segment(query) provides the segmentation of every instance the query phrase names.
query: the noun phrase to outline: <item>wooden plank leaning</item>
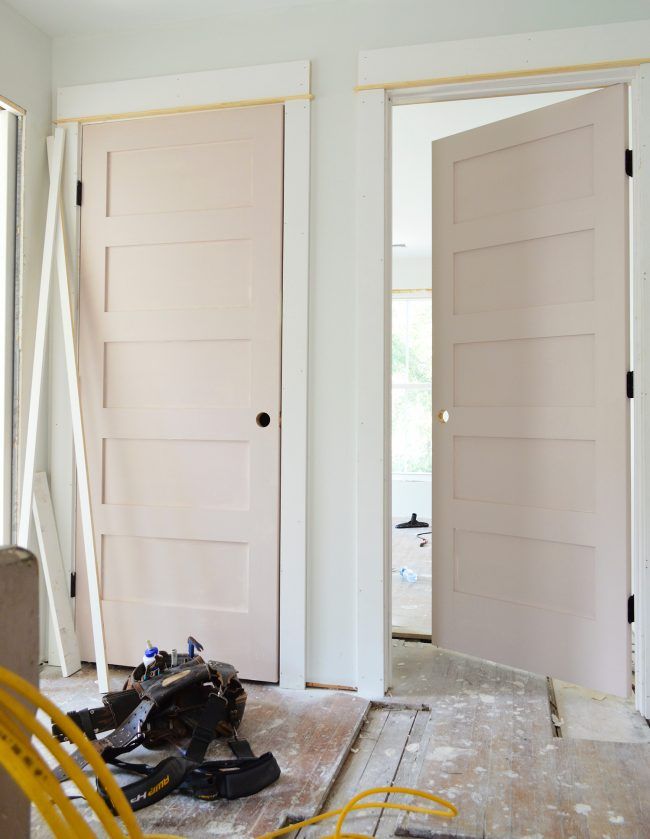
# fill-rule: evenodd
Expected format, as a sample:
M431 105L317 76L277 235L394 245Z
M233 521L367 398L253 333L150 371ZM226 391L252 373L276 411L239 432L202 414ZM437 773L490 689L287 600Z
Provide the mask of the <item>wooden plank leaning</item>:
M81 521L96 665L100 692L109 690L104 630L94 538L88 474L79 387L69 281L70 277L70 264L62 210L61 185L65 132L63 128L56 128L54 138L48 138L48 152L50 172L50 184L47 212L32 381L30 398L18 537L19 544L26 545L29 537L31 502L34 490L34 471L40 402L51 280L55 263L57 273L67 378L77 474L78 506Z

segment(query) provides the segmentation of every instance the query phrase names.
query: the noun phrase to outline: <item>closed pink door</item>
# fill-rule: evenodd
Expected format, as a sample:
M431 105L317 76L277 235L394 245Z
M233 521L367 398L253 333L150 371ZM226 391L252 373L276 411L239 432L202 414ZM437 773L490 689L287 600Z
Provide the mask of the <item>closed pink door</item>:
M147 638L162 648L181 648L190 633L204 644L207 656L233 662L245 678L274 681L278 679L279 501L283 107L276 105L89 125L83 129L80 289L80 374L108 660L112 664L134 665L141 657ZM79 589L77 619L83 659L94 659L86 586ZM76 564L83 584L83 563Z
M623 162L627 138L627 89L616 86L433 142L433 399L434 403L433 536L433 641L441 646L625 696L630 686L629 628L625 617L629 585L629 419L625 385L628 366L628 184Z

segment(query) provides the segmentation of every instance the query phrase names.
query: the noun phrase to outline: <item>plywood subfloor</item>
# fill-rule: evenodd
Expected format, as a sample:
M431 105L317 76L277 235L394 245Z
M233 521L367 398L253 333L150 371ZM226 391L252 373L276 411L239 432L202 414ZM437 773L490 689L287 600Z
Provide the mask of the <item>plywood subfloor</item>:
M291 821L307 818L319 812L367 713L368 702L353 694L316 690L302 692L286 691L270 686L247 684L249 696L241 732L250 742L256 753L273 752L284 774L276 783L258 795L233 802L202 802L179 795L170 796L158 804L140 812L138 817L145 833L164 832L186 837L231 837L235 839L251 839ZM41 690L66 711L99 704L94 669L85 665L82 671L69 679L61 679L57 668L44 668L41 677ZM137 749L126 759L158 762L165 753ZM47 826L35 815L32 832L33 839L50 836ZM231 756L224 743L215 743L209 750L207 759ZM111 688L121 688L125 671L111 669Z
M553 681L563 738L576 739L591 739L603 741L650 744L650 727L636 709L633 697L621 698L555 679Z

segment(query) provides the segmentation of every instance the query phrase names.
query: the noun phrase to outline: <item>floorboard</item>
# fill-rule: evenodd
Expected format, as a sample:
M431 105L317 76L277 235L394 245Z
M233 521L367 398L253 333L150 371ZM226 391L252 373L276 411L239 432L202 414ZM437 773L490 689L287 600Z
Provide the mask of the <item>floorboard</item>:
M411 814L398 817L395 835L432 838L483 839L648 839L650 835L650 747L649 743L619 743L554 737L545 678L482 661L433 650L436 687L431 698L431 736L414 785L441 794L459 806L459 817L448 822ZM445 659L442 667L435 662L436 656Z
M235 801L202 802L179 795L169 796L158 804L139 812L138 819L144 831L149 833L164 832L192 838L216 836L232 839L250 839L294 821L310 817L320 811L367 713L370 703L354 694L319 690L287 691L271 686L247 684L248 701L240 733L250 741L256 753L273 752L282 770L282 777L273 785L255 796ZM41 690L65 710L84 708L99 703L94 668L86 666L79 673L67 679L60 678L58 668L45 668L41 676ZM165 756L165 751L152 752L141 748L129 754L128 759L157 762ZM51 835L39 816L34 816L31 839L42 839ZM210 748L205 758L231 757L227 745L217 741ZM122 687L124 671L111 669L111 688ZM124 782L133 778L124 776Z
M449 821L388 811L358 814L345 823L348 830L384 839L399 836L451 839L650 839L650 742L644 739L643 722L627 704L577 691L563 713L562 738L558 738L551 723L547 678L420 644L394 641L394 688L374 707L354 695L324 691L284 692L276 688L252 685L243 729L258 752L273 749L284 771L280 782L262 794L239 802L208 804L173 796L141 815L142 828L192 837L224 836L250 839L279 825L344 805L353 795L370 786L385 785L419 787L442 795L458 805L460 817ZM50 678L46 669L42 686L66 711L96 702L97 690L91 671L67 680ZM332 821L300 832L299 839L317 839L333 831ZM630 742L600 741L600 725L607 725L608 736L629 736ZM596 706L595 724L589 725L591 702ZM115 673L113 685L118 687L123 674ZM390 800L409 800L395 794Z
M419 711L416 716L404 747L403 755L394 780L394 786L401 787L413 788L418 769L419 758L424 755L426 743L428 742L428 728L431 716L430 712ZM400 815L398 811L384 810L381 814L374 835L379 839L389 839L394 838ZM409 804L413 802L412 797L404 795L392 795L386 798L392 802Z

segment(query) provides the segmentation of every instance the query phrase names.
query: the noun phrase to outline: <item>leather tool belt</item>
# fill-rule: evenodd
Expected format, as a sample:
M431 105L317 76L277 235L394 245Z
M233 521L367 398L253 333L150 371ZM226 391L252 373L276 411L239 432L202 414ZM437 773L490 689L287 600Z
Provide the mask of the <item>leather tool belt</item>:
M243 717L247 695L232 665L214 661L206 661L200 656L176 655L174 665L171 655L161 650L152 666L138 665L126 681L123 690L104 694L102 707L69 712L68 716L80 727L106 761L121 770L140 775L139 779L122 788L134 811L149 806L175 791L205 800L219 798L234 799L254 794L278 779L280 770L271 752L256 758L247 741L237 737L237 731ZM154 766L120 760L120 756L141 745L151 748L184 742L190 739L183 753L164 759ZM226 737L234 758L229 760L203 761L208 747L216 737ZM81 768L87 764L83 757L77 750L72 756ZM67 738L55 724L52 732L61 742ZM59 766L55 773L60 782L68 778ZM100 739L96 738L97 733L111 730L110 734Z

